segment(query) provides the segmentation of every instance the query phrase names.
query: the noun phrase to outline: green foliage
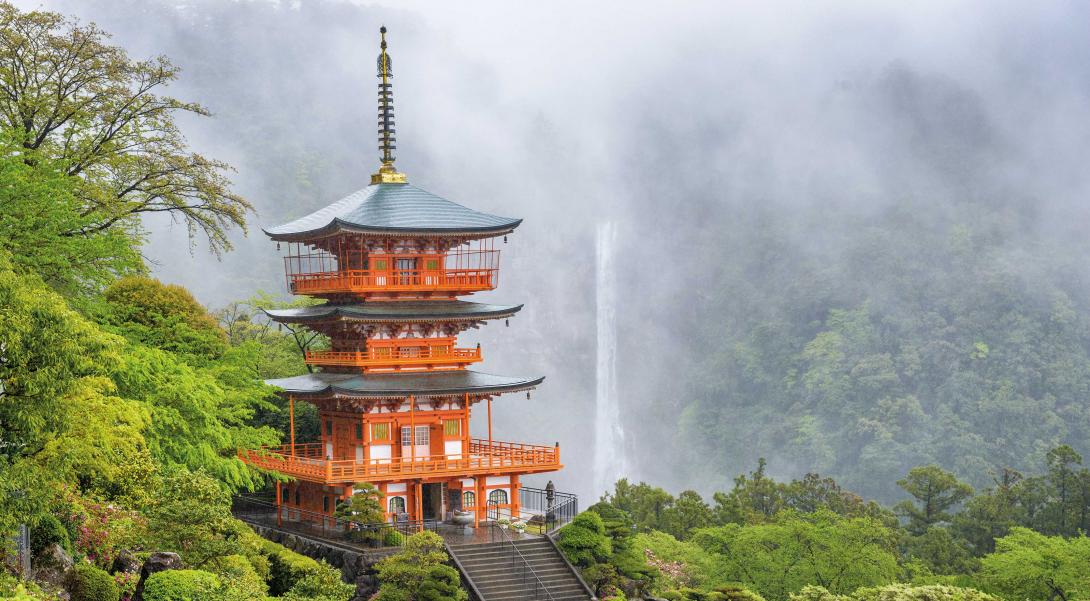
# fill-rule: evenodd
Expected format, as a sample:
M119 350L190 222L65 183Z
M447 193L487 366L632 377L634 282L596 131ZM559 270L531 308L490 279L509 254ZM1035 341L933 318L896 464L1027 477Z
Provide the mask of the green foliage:
M227 336L217 322L197 300L184 287L164 284L149 277L130 276L117 280L106 289L103 296L109 304L107 319L119 332L134 342L191 357L200 362L221 357L227 350Z
M417 594L418 601L464 601L468 599L468 593L461 586L460 576L455 569L447 565L439 565L431 568L425 577Z
M69 575L68 590L71 596L72 601L117 601L119 597L119 591L113 577L105 571L89 564L81 563L75 566Z
M46 514L39 517L36 523L31 526L30 531L32 553L36 556L42 552L45 548L53 544L57 544L67 552L71 552L71 542L67 530L63 524L53 515Z
M714 555L723 577L752 587L768 599L781 600L808 584L819 583L835 593L846 593L863 586L870 586L894 582L897 572L894 533L872 517L844 518L825 509L808 515L784 513L773 523L748 526L730 525L698 531L693 539L696 544Z
M984 557L981 561L982 568L979 577L985 590L993 592L1006 599L1084 599L1090 597L1090 539L1083 535L1067 539L1056 536L1047 536L1025 528L1015 527L1007 535L997 540L995 552Z
M408 537L399 552L377 563L375 567L381 586L375 601L391 601L403 599L414 599L422 590L425 581L428 580L434 568L444 565L449 559L440 536L430 531L424 531Z
M1000 601L998 598L975 589L936 585L915 586L903 584L895 584L879 587L861 588L848 595L836 595L820 586L808 586L790 596L790 601Z
M206 571L185 569L187 570L166 570L151 575L145 582L142 598L146 601L205 601L211 599L216 599L220 592L221 584L219 579L216 575Z
M377 524L385 522L385 516L379 489L370 483L358 483L355 487L355 491L350 500L339 502L334 515L359 524ZM352 539L360 542L382 540L389 529L367 529L354 530L350 534Z
M954 538L948 529L937 526L933 526L921 535L907 535L904 540L904 558L920 560L933 574L962 574L975 571L978 562L972 556L964 543Z
M276 596L286 593L300 581L309 575L319 574L322 565L310 558L294 552L282 546L272 542L262 540L262 551L268 559L269 569L268 583L271 595Z
M916 503L905 501L896 506L897 510L908 519L908 530L914 534L921 535L934 525L950 521L951 516L947 511L972 495L972 487L959 481L954 475L934 465L912 468L906 477L896 483L915 499Z
M627 513L640 531L661 530L661 524L663 513L673 502L673 496L664 490L642 482L634 485L630 484L627 479L623 478L616 482L614 492L606 495L603 499L615 507Z
M321 562L317 570L300 578L281 598L286 601L347 601L356 593L353 585L342 582L340 572Z
M180 470L163 479L155 504L147 510L150 532L158 549L178 552L187 566L201 567L218 557L236 554L242 550L240 539L241 533L246 527L232 517L230 512L231 502L230 497L218 481L203 473Z
M140 238L120 229L108 229L74 237L71 232L93 226L94 217L81 214L83 202L77 195L77 180L66 175L61 168L47 157L34 155L34 159L28 161L24 152L17 152L5 130L0 129L0 226L0 249L9 253L16 266L24 273L36 273L52 288L67 296L85 295L101 288L117 276L143 271L143 265L139 253Z
M605 533L605 527L601 517L596 512L583 512L578 515L568 524L559 530L557 541L558 546L572 564L584 568L606 561L612 553L612 546L609 538Z
M667 532L682 540L686 539L693 530L711 525L713 521L712 510L697 492L690 490L686 490L679 494L677 498L667 507L662 511L661 520L662 529Z
M268 587L263 577L257 573L249 559L242 555L229 555L216 558L209 563L209 570L219 577L220 585L219 601L245 601L253 599L264 599L268 592Z
M23 12L7 2L0 4L0 126L7 130L15 145L49 159L52 166L73 180L84 222L70 223L63 237L93 236L107 230L120 230L140 239L142 214L166 213L186 224L191 236L201 231L214 252L229 248L228 231L233 227L245 228L245 217L251 205L229 190L228 165L190 152L175 122L176 114L207 115L203 107L155 93L177 78L179 71L165 56L143 61L131 60L122 48L106 44L109 35L93 25L82 25L56 13L40 11Z
M760 595L739 585L725 585L710 591L704 591L688 588L665 592L662 596L669 601L765 601Z

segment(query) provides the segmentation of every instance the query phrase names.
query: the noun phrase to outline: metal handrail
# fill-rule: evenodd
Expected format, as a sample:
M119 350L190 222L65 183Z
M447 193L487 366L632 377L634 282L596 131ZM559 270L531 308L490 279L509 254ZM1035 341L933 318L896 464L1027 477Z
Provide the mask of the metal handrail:
M539 593L544 593L546 600L555 601L551 593L538 576L524 556L504 529L498 527L495 519L490 519L490 540L495 543L495 534L498 529L501 537L500 546L509 545L511 552L511 566L516 564L516 558L522 562L519 567L523 572L523 581L525 585L527 572L534 581L534 599L542 599ZM500 516L498 505L490 500L487 505L493 508L486 511L488 515Z
M255 495L236 495L233 499L233 512L237 518L250 523L282 529L333 541L345 541L357 546L361 546L358 540L353 540L354 535L367 532L375 533L376 547L391 547L400 546L403 538L423 530L439 532L437 520L415 520L392 522L363 522L349 518L338 517L314 511L282 504L278 506L273 498ZM401 535L396 545L385 544L386 532L395 532Z

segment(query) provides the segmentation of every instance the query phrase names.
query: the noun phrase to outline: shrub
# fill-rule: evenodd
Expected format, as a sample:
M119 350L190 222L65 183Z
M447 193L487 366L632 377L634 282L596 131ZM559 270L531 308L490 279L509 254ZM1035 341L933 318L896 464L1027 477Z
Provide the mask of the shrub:
M461 581L458 572L446 564L432 567L421 584L417 597L421 601L463 601L468 599L468 594L461 586Z
M74 567L69 578L69 589L71 601L117 601L120 593L114 579L106 571L86 563L80 563Z
M220 578L222 591L221 601L247 601L253 599L264 599L269 591L264 578L257 573L251 563L244 555L232 555L213 560L211 570Z
M206 601L217 596L220 588L220 582L218 577L211 573L199 570L166 570L152 575L146 580L143 595L144 601ZM112 601L117 601L115 596Z
M53 544L58 544L67 552L71 552L71 544L68 532L64 525L53 515L44 514L30 530L31 547L33 555L37 556L47 547Z
M343 583L340 576L340 572L323 563L319 565L319 570L302 578L282 597L282 601L348 601L355 592L355 586Z
M391 528L386 530L383 536L383 545L389 547L402 545L404 543L405 537L397 531Z
M375 566L381 586L378 595L374 598L380 601L390 601L406 599L416 599L422 588L424 583L432 574L433 568L440 566L449 560L442 538L433 532L426 531L409 536L399 552L379 562Z
M588 567L596 563L602 562L608 559L612 552L611 540L606 536L604 524L601 517L595 512L582 512L571 523L565 526L559 531L558 546L572 563L581 567Z
M263 551L268 558L269 568L269 575L268 580L271 596L277 596L286 593L299 581L308 575L319 573L321 564L311 558L301 555L275 543L269 542L263 546Z

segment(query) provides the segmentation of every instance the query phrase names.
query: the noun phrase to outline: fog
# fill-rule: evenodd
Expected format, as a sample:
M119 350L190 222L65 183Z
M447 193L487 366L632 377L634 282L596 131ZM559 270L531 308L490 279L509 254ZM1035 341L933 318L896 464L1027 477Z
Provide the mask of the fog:
M377 166L374 65L380 24L388 26L398 133L398 167L418 186L477 210L526 219L504 248L500 288L480 299L527 305L508 327L494 322L467 337L485 348L484 372L548 376L531 398L512 394L495 401L495 430L499 439L561 444L566 469L554 477L559 489L597 497L590 475L595 431L595 228L605 220L616 224L619 403L626 435L623 453L629 477L706 492L752 466L752 457L719 459L715 474L679 467L686 438L677 429L693 369L717 351L708 333L732 327L715 313L732 295L716 281L733 252L747 252L745 233L769 218L781 222L791 251L836 261L843 232L828 226L842 217L878 213L910 197L927 197L940 214L945 203L997 194L1034 198L1040 210L1032 237L1083 236L1090 144L1090 6L1080 3L970 2L900 3L542 2L237 2L226 0L54 0L16 3L58 10L99 24L135 57L166 54L184 69L170 94L207 105L213 118L186 118L182 127L195 150L234 164L236 189L256 206L248 237L236 232L233 251L218 260L197 240L191 249L184 225L152 220L146 254L158 278L188 287L213 309L261 290L285 294L280 254L259 230L318 209L365 185ZM777 474L796 475L813 467L779 456L777 447L753 450L774 460Z

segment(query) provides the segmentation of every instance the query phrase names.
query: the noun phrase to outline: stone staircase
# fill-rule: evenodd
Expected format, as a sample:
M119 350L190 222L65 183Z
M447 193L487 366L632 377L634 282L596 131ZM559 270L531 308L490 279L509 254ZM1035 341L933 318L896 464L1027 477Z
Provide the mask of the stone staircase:
M463 576L471 583L481 601L589 601L595 599L574 569L550 540L545 538L529 538L510 542L449 545L449 550ZM524 570L527 564L545 590L535 591L535 579ZM519 554L513 554L512 545L518 550Z

